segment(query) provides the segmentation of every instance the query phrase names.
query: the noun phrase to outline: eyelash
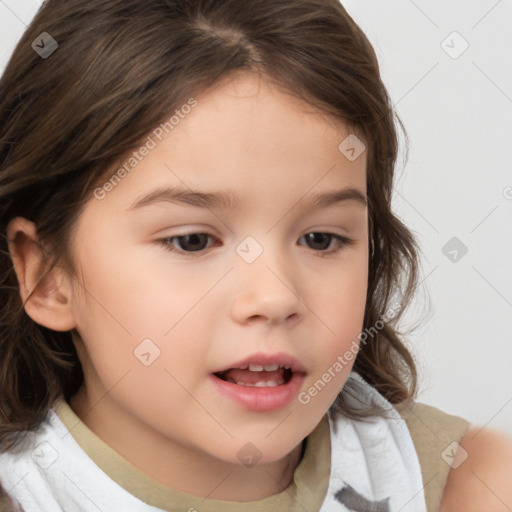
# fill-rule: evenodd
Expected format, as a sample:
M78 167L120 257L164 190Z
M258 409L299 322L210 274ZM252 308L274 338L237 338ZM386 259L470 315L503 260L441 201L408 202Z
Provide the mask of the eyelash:
M156 240L155 243L163 246L165 250L181 255L188 258L193 258L202 255L206 249L204 249L197 251L185 251L177 249L169 244L169 241L193 235L205 235L214 238L213 236L207 233L197 232L189 232ZM309 232L302 236L310 234L321 234L330 236L337 241L339 245L338 248L320 251L312 250L315 252L321 257L332 255L339 252L345 248L353 245L354 241L344 236L326 232Z

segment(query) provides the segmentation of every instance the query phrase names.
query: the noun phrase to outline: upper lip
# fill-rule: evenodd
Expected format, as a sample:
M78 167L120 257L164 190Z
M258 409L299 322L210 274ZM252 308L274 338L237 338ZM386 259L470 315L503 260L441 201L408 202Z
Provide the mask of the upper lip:
M227 365L212 372L213 373L218 373L226 371L230 369L243 368L251 365L258 366L269 366L277 364L281 367L289 366L292 372L301 372L306 373L305 367L295 358L289 354L281 353L270 354L258 353L249 356L239 361Z

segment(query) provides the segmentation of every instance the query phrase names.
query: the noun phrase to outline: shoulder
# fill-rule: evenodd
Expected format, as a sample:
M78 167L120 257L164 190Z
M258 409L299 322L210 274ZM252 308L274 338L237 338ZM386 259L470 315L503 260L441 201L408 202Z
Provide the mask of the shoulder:
M453 465L449 472L441 504L440 512L479 512L483 509L487 512L510 512L512 508L512 439L500 433L484 428L470 427L460 442L456 456L458 463Z
M395 406L405 420L419 460L424 487L425 500L429 511L438 511L441 503L452 461L452 453L466 433L470 425L468 421L461 417L449 414L440 409L423 403L412 401L408 401Z

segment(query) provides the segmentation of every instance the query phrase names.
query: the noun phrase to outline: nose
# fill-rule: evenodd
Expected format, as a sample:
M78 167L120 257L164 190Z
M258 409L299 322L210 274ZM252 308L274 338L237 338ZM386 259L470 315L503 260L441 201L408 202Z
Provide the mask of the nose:
M232 318L240 324L259 322L272 324L295 323L302 319L307 308L304 301L299 292L300 277L290 261L286 261L286 255L273 253L266 249L260 257L252 263L239 262L233 272L235 281L235 293L232 305Z

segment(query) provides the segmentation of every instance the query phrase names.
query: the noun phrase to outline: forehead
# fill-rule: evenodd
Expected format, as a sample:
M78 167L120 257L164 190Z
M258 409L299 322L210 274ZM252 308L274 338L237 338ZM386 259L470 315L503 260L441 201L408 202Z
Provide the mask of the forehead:
M180 109L168 116L172 123L164 121L149 134L146 141L151 141L151 148L127 175L109 191L107 202L128 209L143 192L149 193L157 186L169 186L202 191L228 189L236 194L239 202L286 202L288 197L295 201L311 192L318 193L329 188L351 187L366 192L366 155L364 151L355 159L347 158L345 143L353 135L343 121L328 114L257 75L243 74L222 81L194 99L194 108ZM106 173L106 179L122 166L130 168L130 154L125 156Z
M239 142L245 135L248 149L258 147L262 150L279 149L282 157L287 148L296 148L303 142L308 141L307 149L312 150L319 146L321 137L325 145L339 146L340 141L349 135L351 131L345 122L299 97L292 92L262 76L251 73L242 73L226 78L197 98L199 108L195 109L189 121L179 131L178 136L183 135L193 130L195 135L208 133L218 138L223 134L228 135L227 143L236 134ZM214 125L216 130L210 130Z

